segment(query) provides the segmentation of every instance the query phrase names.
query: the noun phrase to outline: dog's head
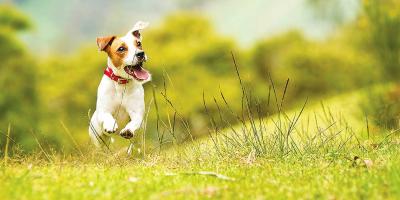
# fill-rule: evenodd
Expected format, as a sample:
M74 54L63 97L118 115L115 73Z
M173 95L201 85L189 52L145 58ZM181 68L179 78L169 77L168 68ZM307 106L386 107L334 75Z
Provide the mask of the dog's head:
M115 36L99 37L97 39L97 45L100 51L105 51L108 55L108 64L113 70L115 74L121 77L129 79L134 79L138 83L142 84L150 80L151 76L149 72L143 68L143 63L147 61L147 57L143 49L142 44L142 37L140 31L148 26L148 23L139 21L134 26L125 36L119 37Z

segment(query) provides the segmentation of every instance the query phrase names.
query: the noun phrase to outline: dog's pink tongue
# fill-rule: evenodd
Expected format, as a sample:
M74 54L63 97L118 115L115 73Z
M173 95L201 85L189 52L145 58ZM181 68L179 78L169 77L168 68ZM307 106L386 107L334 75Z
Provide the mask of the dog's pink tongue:
M134 69L134 73L136 77L137 78L143 80L147 80L149 77L149 73L145 70L142 68L136 68Z

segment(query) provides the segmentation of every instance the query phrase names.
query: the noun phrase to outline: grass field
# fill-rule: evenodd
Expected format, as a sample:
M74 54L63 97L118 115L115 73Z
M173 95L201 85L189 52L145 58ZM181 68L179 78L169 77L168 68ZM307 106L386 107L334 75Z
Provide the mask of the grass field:
M400 141L396 131L387 132L376 131L372 125L368 130L358 104L362 91L343 95L309 106L299 115L300 109L283 114L272 116L265 120L264 129L257 129L256 134L250 126L259 122L245 122L250 125L240 125L213 135L182 146L172 147L160 152L153 152L143 157L129 158L124 151L117 153L106 153L83 150L84 154L66 155L44 151L28 156L16 156L3 160L0 170L0 199L206 199L210 198L225 199L400 199ZM294 119L300 116L298 122L293 124ZM282 133L290 133L287 137ZM256 139L262 135L263 139Z
M373 153L368 156L374 163L370 168L366 168L362 164L354 166L352 161L338 160L332 162L321 159L307 159L289 158L282 160L275 160L261 159L250 164L240 159L226 161L201 161L194 163L155 161L126 161L122 163L116 160L100 164L86 163L82 161L70 162L66 160L47 164L34 162L25 162L1 168L1 179L0 188L2 199L204 199L209 197L227 199L342 199L398 199L400 195L400 162L398 149L393 147L385 147L385 149ZM208 175L194 174L202 171L216 172L229 177L227 180Z

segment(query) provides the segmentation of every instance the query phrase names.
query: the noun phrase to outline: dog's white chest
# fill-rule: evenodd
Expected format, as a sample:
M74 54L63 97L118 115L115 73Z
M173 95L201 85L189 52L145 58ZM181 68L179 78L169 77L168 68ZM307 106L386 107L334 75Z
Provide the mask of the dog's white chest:
M133 82L125 84L119 84L105 76L103 77L98 88L96 110L92 117L89 132L92 139L97 146L101 146L101 141L109 135L119 132L120 135L126 138L132 137L135 131L140 127L143 117L145 109L144 98L144 90L142 85ZM98 137L104 137L100 141Z

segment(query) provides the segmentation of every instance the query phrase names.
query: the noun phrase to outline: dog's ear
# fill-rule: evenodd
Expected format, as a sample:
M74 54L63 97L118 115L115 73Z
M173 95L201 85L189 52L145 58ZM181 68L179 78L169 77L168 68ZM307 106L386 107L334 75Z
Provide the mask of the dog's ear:
M138 31L145 29L149 24L148 22L138 21L134 26L129 32L128 34L132 34L136 37L140 38L140 32Z
M96 39L97 45L99 49L99 51L104 51L107 47L107 46L111 45L111 44L116 37L117 36L107 36L105 37L97 37Z

